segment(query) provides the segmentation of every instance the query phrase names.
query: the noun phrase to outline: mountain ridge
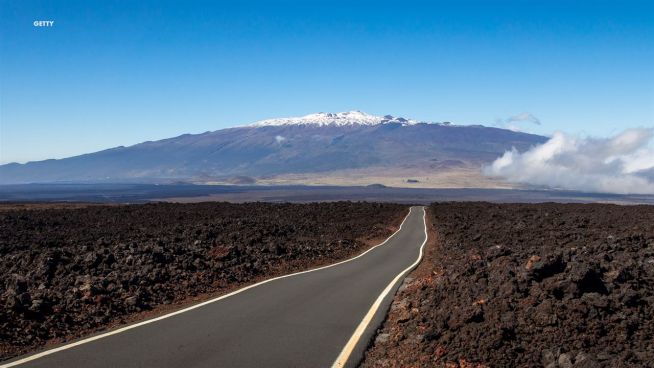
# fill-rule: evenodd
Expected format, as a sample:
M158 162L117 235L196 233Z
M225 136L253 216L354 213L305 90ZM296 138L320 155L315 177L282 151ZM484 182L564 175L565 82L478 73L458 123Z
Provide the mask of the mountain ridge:
M122 146L62 159L30 162L25 164L8 164L0 166L0 184L71 182L160 182L183 181L204 183L211 182L228 182L234 178L251 177L252 181L273 184L290 176L301 181L304 174L315 178L338 174L346 185L350 175L363 173L371 177L387 175L435 174L455 170L479 171L481 165L490 162L509 149L525 150L533 145L546 141L546 137L478 125L472 126L420 122L391 116L376 116L358 112L312 114L296 118L268 119L248 125L195 134L187 134L155 141L148 141L126 147Z

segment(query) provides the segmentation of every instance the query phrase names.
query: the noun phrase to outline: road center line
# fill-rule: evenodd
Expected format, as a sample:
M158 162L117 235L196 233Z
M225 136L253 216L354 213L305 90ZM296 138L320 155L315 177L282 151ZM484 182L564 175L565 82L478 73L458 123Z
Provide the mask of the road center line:
M423 249L428 239L428 235L426 221L426 212L423 206L423 221L424 225L425 239L421 245L418 257L415 262L398 274L386 287L378 297L362 320L333 364L331 368L344 368L352 353L372 319L375 315L384 299L390 292L398 281L405 276L405 274L411 270L419 264L423 256Z

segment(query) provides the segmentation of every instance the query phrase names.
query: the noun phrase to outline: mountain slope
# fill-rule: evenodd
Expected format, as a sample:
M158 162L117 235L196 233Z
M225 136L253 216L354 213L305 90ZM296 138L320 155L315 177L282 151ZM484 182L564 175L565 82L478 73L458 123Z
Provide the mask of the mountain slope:
M0 166L0 183L56 182L67 181L83 182L106 181L140 181L145 182L174 180L201 181L218 181L237 176L262 178L288 174L311 173L327 173L339 170L374 168L378 170L412 167L436 171L456 167L477 167L491 161L511 147L522 151L535 144L544 142L546 137L481 126L461 126L433 123L425 123L390 116L378 117L358 112L333 114L314 114L299 118L265 120L251 125L198 134L187 134L163 140L143 143L128 147L120 147L59 160L50 160Z

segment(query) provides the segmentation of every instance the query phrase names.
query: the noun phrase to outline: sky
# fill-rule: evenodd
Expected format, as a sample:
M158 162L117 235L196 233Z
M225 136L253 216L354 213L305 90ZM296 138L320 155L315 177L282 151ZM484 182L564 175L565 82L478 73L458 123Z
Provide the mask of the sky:
M500 126L549 136L560 130L576 136L610 137L628 128L654 127L654 2L648 1L334 1L93 1L61 1L0 0L0 163L59 158L188 133L199 133L276 117L299 116L311 113L359 110L378 115L390 114L419 120ZM53 20L53 27L35 27L34 21Z

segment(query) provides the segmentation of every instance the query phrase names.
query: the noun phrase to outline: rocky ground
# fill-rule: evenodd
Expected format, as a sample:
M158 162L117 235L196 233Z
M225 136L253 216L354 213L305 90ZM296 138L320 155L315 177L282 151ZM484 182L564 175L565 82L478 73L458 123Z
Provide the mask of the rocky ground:
M366 355L363 367L562 367L654 367L654 206L636 206L557 204L436 203L430 207L433 244L429 246L425 260L399 290L387 319Z
M11 205L0 212L0 360L33 350L48 343L58 342L132 320L137 316L186 301L194 296L221 293L261 279L340 260L359 252L374 241L387 237L397 227L408 210L405 205L337 202L316 204L229 204L223 203L127 205L121 206L76 206L59 208Z

